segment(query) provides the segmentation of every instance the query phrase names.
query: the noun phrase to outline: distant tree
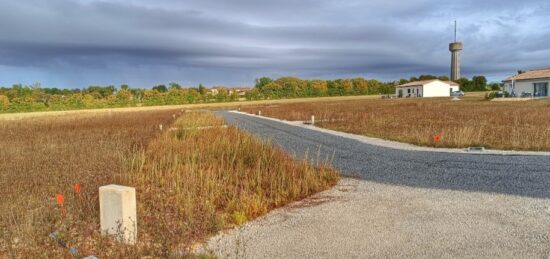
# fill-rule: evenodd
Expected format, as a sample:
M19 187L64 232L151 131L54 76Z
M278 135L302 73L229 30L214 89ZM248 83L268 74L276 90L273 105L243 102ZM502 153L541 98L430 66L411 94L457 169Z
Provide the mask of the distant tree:
M327 95L328 88L327 86L327 82L324 80L312 80L311 83L312 91L314 96L323 96Z
M442 81L450 81L450 78L447 76L439 76L438 79Z
M258 88L253 88L252 90L246 91L244 97L245 95L246 100L258 100L263 98L263 96Z
M420 80L418 81L430 80L437 79L438 77L431 75L420 75L418 79Z
M493 82L493 83L488 84L488 88L490 88L490 90L496 91L501 90L501 86L500 83L497 83Z
M10 102L7 96L3 95L0 95L0 110L6 111L9 107Z
M255 80L255 87L261 90L263 89L263 87L269 84L274 81L274 80L268 77L262 77L260 78Z
M50 104L51 94L47 93L42 87L40 83L35 83L30 86L32 90L32 96L33 102L40 103L44 104L45 107L49 107Z
M272 97L276 97L276 98L280 97L282 90L282 86L275 82L272 82L262 87L261 90L266 96Z
M338 82L336 81L338 80L327 80L327 92L329 96L336 96L340 95L340 91Z
M105 98L108 96L109 96L113 95L116 90L117 89L113 86L112 85L104 87L98 86L91 86L84 90L84 93L92 94L94 97L99 98Z
M472 78L473 90L474 91L485 91L487 86L487 79L484 77L486 76L475 76Z
M343 79L341 82L342 89L343 91L343 95L350 95L354 94L353 82L351 80L347 79Z
M200 100L201 99L201 95L198 90L197 88L189 88L186 95L186 99L188 103L194 103Z
M21 84L16 84L12 86L13 97L10 99L12 99L15 97L24 97L31 96L33 92L33 89L29 87L25 86L24 86Z
M154 87L153 86L152 90L155 90L161 93L164 93L168 91L167 87L164 85L159 85Z
M201 93L199 94L203 96L207 94L206 93L207 91L205 86L201 84L199 84L198 88L198 92Z
M403 79L403 78L399 80L398 83L400 85L409 83L410 82L406 79Z
M68 89L64 89L62 90L58 88L53 87L55 88L44 88L42 89L44 93L52 95L56 95L69 94L63 90L66 90Z
M132 99L133 96L131 91L126 87L127 88L122 88L121 86L121 89L116 93L116 97L119 102L122 102L122 104L126 104L124 103Z
M178 84L173 82L169 84L169 88L172 89L182 89L182 87Z
M141 102L144 96L144 89L134 88L129 89L129 90L133 97L133 99L138 100L140 102Z
M307 85L308 85L306 81L295 77L282 77L272 82L280 86L281 86L281 88L278 92L278 96L281 97L289 97L300 96L307 87ZM260 88L258 89L261 89L270 84L268 84Z
M382 85L380 81L373 79L371 79L367 81L368 83L368 94L380 94L381 92Z
M216 87L217 91L217 95L216 93L215 98L217 102L222 102L227 101L229 96L229 90L223 87Z
M352 80L353 82L354 90L355 94L361 95L365 95L368 94L368 81L363 78L356 78Z
M463 91L474 91L473 89L473 85L471 81L467 78L463 77L456 81L460 86L460 89Z
M121 90L128 90L129 88L130 87L126 84L123 84L120 86Z

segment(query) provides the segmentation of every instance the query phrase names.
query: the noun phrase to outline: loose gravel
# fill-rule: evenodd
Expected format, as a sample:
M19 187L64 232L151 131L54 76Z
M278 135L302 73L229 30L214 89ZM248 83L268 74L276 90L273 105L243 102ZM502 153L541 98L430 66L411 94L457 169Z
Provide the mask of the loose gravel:
M514 155L483 155L463 153L454 153L402 150L366 144L357 140L336 135L282 123L272 120L229 112L218 112L226 121L256 135L269 140L278 145L299 159L304 158L306 153L312 163L327 159L346 176L355 177L374 182L418 187L508 194L540 198L550 198L550 156Z
M550 254L550 209L548 200L499 194L408 187L369 182L364 180L345 178L334 188L282 209L275 210L262 218L212 238L202 250L216 255L221 258L548 258Z
M287 207L273 211L264 217L212 238L201 251L210 251L222 258L378 258L382 257L399 258L407 257L484 258L550 258L550 158L546 156L452 154L437 152L423 152L395 149L367 144L353 139L285 124L271 120L228 112L218 112L227 122L273 142L300 159L306 157L314 163L328 157L333 165L352 178L345 178L334 188Z

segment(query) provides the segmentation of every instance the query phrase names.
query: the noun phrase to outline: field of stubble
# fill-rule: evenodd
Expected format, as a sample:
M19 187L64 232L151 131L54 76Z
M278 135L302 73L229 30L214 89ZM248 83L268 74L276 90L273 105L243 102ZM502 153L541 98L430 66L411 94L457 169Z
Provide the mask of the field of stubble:
M313 167L306 163L297 161L279 149L233 127L221 127L223 120L208 112L184 112L180 110L154 110L73 114L58 116L37 117L0 121L0 230L0 257L33 258L67 257L70 253L47 236L55 230L68 245L77 248L80 256L93 255L101 257L135 257L142 256L165 257L184 252L187 248L220 230L244 223L273 209L333 186L338 178L337 171L325 166ZM98 186L114 183L136 187L138 206L138 244L134 246L123 245L101 235L99 228ZM66 213L62 212L56 200L56 194L63 194ZM159 124L163 124L163 131L159 131ZM80 185L79 192L75 188L76 184Z
M296 121L306 121L315 116L317 126L334 130L425 146L457 148L480 146L493 149L546 151L550 151L550 104L548 100L544 100L517 102L494 102L486 101L481 97L466 97L459 101L453 101L449 98L437 98L386 100L352 100L262 105L241 107L242 111L257 114L260 110L262 115L282 119Z

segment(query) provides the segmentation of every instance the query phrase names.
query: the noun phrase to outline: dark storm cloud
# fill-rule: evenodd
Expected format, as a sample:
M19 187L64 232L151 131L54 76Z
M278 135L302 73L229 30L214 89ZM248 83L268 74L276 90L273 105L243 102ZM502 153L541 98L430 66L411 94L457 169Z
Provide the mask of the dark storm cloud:
M457 18L460 23L459 37L465 44L463 55L463 70L467 75L484 74L496 80L519 69L549 66L550 50L547 43L550 39L550 27L546 17L550 7L545 1L475 1L471 0L450 2L431 0L399 1L377 0L371 1L301 0L262 1L251 0L216 1L212 0L193 1L97 0L22 0L18 1L0 0L0 84L41 82L46 85L56 85L82 87L91 84L126 83L143 86L174 81L190 84L200 83L237 85L251 84L255 77L291 75L322 78L360 76L390 80L421 74L448 74L449 60L448 44L452 39L452 21Z

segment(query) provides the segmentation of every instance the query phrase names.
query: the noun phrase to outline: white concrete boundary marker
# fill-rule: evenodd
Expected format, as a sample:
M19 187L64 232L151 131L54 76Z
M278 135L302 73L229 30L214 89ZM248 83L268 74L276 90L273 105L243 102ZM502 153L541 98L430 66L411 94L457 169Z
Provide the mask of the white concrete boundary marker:
M99 188L100 210L100 221L102 233L108 235L114 235L121 241L128 244L135 244L137 237L137 224L135 188L117 185L107 185Z

